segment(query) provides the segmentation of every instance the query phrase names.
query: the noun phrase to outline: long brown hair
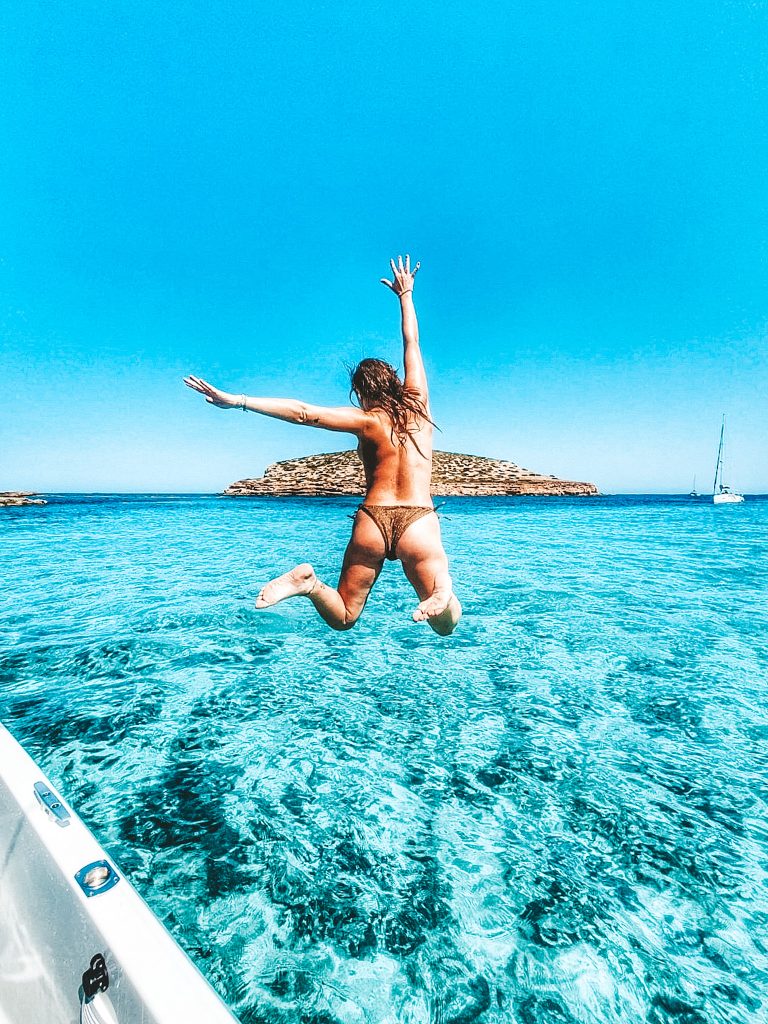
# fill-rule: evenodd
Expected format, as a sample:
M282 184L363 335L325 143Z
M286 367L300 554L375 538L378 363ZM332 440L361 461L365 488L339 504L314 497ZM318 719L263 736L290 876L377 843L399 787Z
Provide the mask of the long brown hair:
M350 398L354 393L362 409L381 408L388 414L392 425L392 440L396 436L401 446L414 434L413 421L426 420L434 425L428 414L424 403L415 389L409 388L400 380L394 367L382 360L374 358L367 358L360 361L356 367L350 369L350 379L351 385Z

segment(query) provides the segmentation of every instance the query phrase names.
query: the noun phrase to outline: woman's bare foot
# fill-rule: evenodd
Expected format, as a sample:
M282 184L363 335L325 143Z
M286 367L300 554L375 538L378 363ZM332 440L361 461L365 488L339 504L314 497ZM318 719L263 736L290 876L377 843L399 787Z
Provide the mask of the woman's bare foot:
M413 620L417 622L426 621L440 616L447 608L452 596L452 590L446 588L436 590L425 600L421 602L413 613Z
M462 613L461 605L450 588L442 588L434 591L430 597L419 604L413 615L413 619L417 622L426 621L435 633L441 636L448 636L453 632L461 617Z
M264 608L272 606L288 598L299 596L307 596L311 593L318 581L313 568L310 564L304 563L297 566L289 572L270 581L260 592L256 601L256 608Z

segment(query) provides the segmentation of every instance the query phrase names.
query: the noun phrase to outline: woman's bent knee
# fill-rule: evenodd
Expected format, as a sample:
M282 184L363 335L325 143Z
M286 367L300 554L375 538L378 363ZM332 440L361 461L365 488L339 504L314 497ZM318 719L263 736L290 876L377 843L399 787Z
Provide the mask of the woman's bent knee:
M328 624L336 631L342 632L343 631L348 631L352 629L358 620L360 614L354 615L350 615L348 614L343 621L329 622Z

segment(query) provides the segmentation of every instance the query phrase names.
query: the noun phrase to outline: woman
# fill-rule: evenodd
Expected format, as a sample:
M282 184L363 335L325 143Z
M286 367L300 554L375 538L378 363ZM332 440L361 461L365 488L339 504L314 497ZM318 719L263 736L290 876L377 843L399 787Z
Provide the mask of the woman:
M302 564L267 584L257 597L256 608L265 608L291 597L307 597L328 625L337 630L349 630L359 617L386 558L401 561L405 574L421 600L412 617L416 622L425 621L440 635L450 635L461 617L461 606L455 597L430 492L433 423L430 418L427 382L419 344L418 328L412 293L419 262L411 269L408 255L390 261L394 280L381 279L399 298L401 309L405 375L403 383L392 366L378 359L363 359L351 373L351 386L360 405L334 408L314 406L292 399L258 398L226 393L193 376L185 378L185 383L217 407L242 409L292 422L356 435L366 480L366 497L356 514L336 591L319 580L310 564Z

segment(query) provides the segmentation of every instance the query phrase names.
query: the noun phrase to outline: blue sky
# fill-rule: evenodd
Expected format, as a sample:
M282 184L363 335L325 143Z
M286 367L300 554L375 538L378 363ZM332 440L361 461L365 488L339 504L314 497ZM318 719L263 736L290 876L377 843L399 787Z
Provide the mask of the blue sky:
M408 251L423 262L415 291L442 448L511 459L538 471L594 481L604 491L678 491L710 485L722 412L728 413L733 484L749 492L767 491L768 295L768 10L763 2L636 3L326 4L86 2L56 4L11 0L0 11L4 96L0 160L0 338L4 384L0 418L0 489L214 491L279 459L348 446L344 437L209 407L180 382L190 371L230 390L340 404L347 400L344 364L368 354L399 360L397 302L379 282L391 254Z

